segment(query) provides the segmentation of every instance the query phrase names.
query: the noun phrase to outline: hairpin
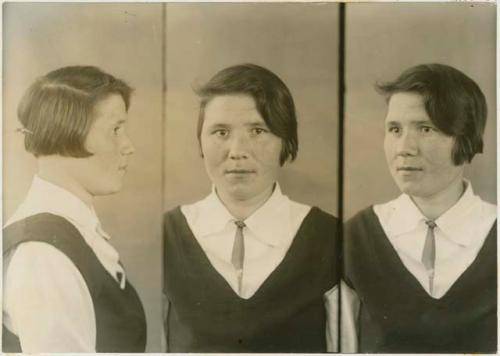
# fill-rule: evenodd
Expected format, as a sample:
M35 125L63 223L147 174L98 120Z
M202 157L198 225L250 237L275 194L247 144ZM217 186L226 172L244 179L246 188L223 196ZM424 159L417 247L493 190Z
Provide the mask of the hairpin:
M17 128L16 131L16 132L24 134L33 134L33 132L23 127L19 127L21 128Z

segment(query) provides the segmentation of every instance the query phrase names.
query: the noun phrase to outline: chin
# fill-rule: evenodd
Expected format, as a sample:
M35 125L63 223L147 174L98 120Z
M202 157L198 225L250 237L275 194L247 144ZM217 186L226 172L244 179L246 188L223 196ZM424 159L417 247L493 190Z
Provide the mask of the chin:
M416 186L416 184L409 182L397 182L398 187L401 192L411 196L417 196L421 195L421 191L420 187Z
M231 188L227 190L228 195L232 197L232 199L239 200L247 200L251 198L253 194L252 193L247 187L239 186L235 186L237 187L231 187Z
M239 201L247 200L252 197L250 193L240 190L235 190L230 192L231 197L236 200L241 200Z
M100 187L94 190L93 195L96 196L103 196L115 194L119 192L122 188L122 186L121 182L119 183L111 184L109 185Z

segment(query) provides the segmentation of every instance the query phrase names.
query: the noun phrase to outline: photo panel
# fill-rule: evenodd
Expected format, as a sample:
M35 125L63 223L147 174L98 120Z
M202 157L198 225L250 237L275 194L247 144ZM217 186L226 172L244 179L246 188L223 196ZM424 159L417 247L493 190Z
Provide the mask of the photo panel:
M343 207L344 216L342 307L341 351L345 352L380 353L492 353L497 352L497 215L496 20L495 4L481 3L387 3L368 4L346 4L346 18L344 146Z
M135 287L145 311L147 326L147 352L160 352L161 322L161 176L162 125L161 114L162 90L161 67L162 43L162 4L37 3L8 3L3 8L3 220L5 225L25 198L38 170L37 159L24 148L25 135L30 135L30 131L20 132L22 126L17 117L17 108L26 90L38 78L56 69L68 66L95 66L127 83L133 90L130 101L126 131L135 151L128 159L122 190L117 194L95 197L94 207L102 228L111 238L110 243L118 252L128 280ZM96 173L91 176L93 182L98 185L107 181L108 175ZM47 196L47 206L64 206L68 201L50 201L55 197ZM62 343L52 347L69 351ZM111 170L112 162L103 162ZM81 345L80 351L90 351ZM7 269L4 263L4 278Z
M271 316L289 303L271 294L285 275L297 279L286 298L313 290L313 286L302 288L307 270L299 277L301 269L290 265L303 241L295 234L303 215L311 206L320 208L334 227L338 210L338 85L339 3L168 3L166 7L166 113L164 125L164 181L165 295L168 312L165 320L166 344L168 352L289 352L326 351L325 321L315 322L306 328L295 325L300 313L328 318L330 333L329 350L337 348L337 290L332 291L326 311L322 295L299 312L288 312L271 322ZM298 128L298 150L296 159L279 166L277 155L269 165L269 157L274 154L266 139L272 136L284 147L293 130L284 128L291 119L285 112L289 108L283 98L287 96L273 78L278 76L293 97ZM327 247L308 257L309 269L318 262L323 265L314 273L317 278L325 268L329 276L338 272L337 264L338 252L334 247ZM242 228L245 256L240 277L236 276L234 259L239 231L232 224L220 222L229 215L248 224ZM273 194L248 214L239 216L237 211L251 197L260 198L261 191L253 186L254 178ZM250 112L257 121L266 118L267 109L270 124L256 131L241 131ZM297 204L285 202L281 208L275 206L277 189L276 180L284 195ZM263 239L273 239L280 252L253 240L259 229ZM320 239L335 241L336 230L315 226L315 230L324 233ZM213 326L203 326L212 317L200 317L215 310L217 314ZM302 252L304 256L316 244L311 236ZM283 238L294 242L285 248L275 240ZM315 303L320 303L318 314L306 312ZM292 205L293 219L276 217L285 214ZM261 174L271 166L275 170L263 180ZM272 303L264 314L259 303ZM197 126L201 116L201 139L197 138ZM220 156L214 158L215 146L220 147ZM308 337L294 337L307 329ZM316 216L319 210L313 208L308 216ZM231 200L240 193L240 202ZM246 321L234 322L247 315ZM261 324L256 326L256 318L261 318ZM284 283L281 292L289 289ZM240 132L249 133L243 139ZM221 139L214 144L216 134ZM258 229L251 225L260 222Z

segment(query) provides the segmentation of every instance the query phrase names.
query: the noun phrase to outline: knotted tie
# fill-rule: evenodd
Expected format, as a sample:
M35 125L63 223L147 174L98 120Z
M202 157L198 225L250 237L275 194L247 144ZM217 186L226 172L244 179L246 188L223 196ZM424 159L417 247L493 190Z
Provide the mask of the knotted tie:
M243 228L247 225L242 221L235 221L235 225L237 226L232 253L231 261L237 272L238 284L238 292L241 293L241 284L243 268L244 257L245 251L244 243Z
M436 248L435 245L435 241L434 228L437 226L433 220L427 220L426 223L428 227L426 238L422 255L422 262L428 273L429 279L429 288L431 295L433 290L433 283Z

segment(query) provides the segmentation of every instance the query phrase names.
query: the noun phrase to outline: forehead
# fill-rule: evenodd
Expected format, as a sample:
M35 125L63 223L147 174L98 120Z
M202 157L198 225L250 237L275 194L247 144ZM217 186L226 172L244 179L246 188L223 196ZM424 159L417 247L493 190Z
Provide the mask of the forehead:
M422 121L431 121L426 111L423 95L408 92L394 93L389 100L388 109L387 111L386 122L391 121L401 122Z
M116 123L126 121L127 115L125 103L122 97L118 94L113 94L102 99L97 102L94 108L94 116L95 120L93 125L98 127L101 126L106 126L116 124Z
M240 123L243 124L251 122L264 122L256 107L254 99L248 95L225 95L221 96L217 96L209 101L205 109L205 125L222 124L236 124Z

